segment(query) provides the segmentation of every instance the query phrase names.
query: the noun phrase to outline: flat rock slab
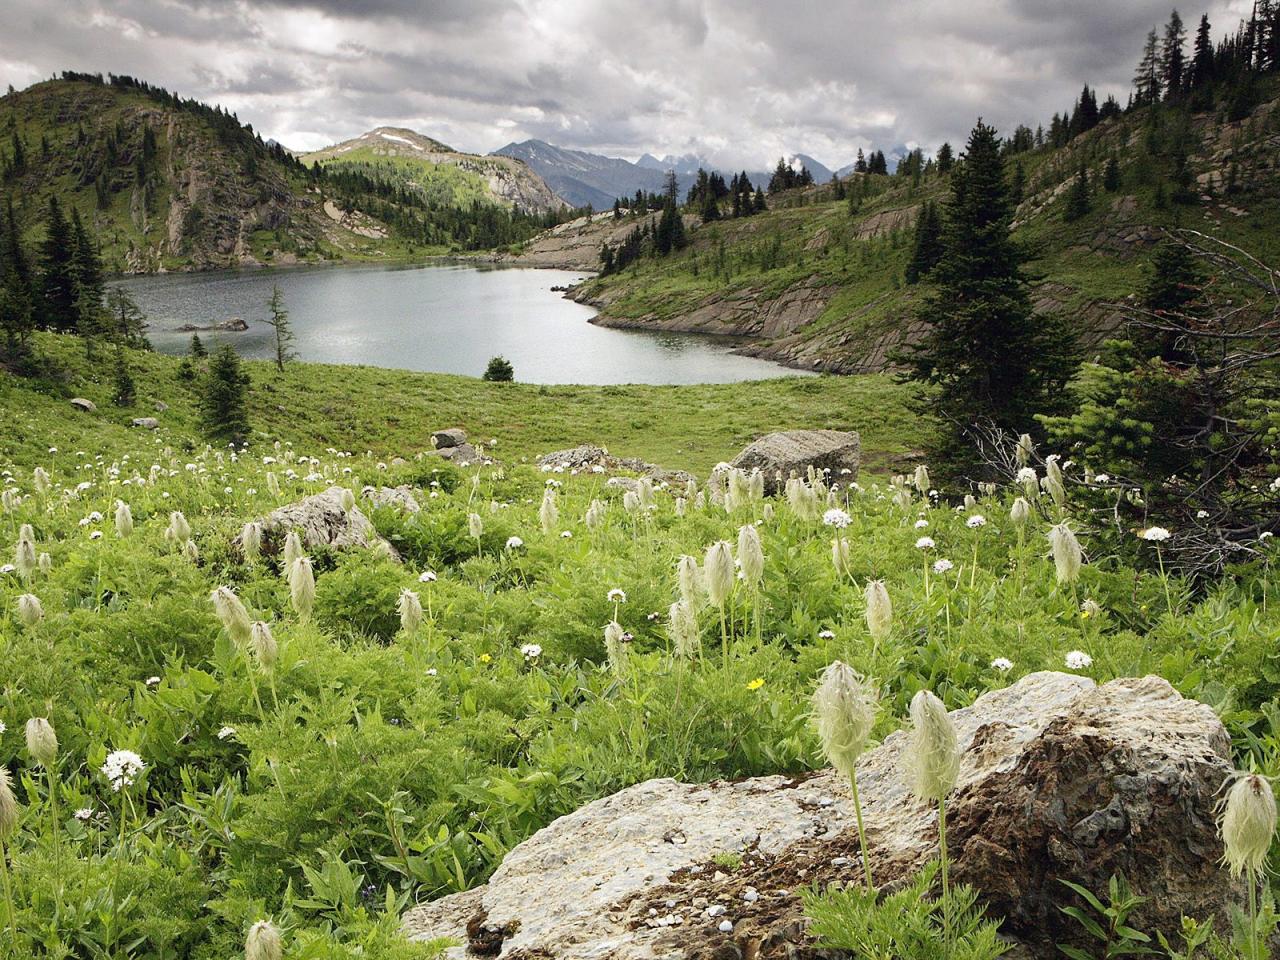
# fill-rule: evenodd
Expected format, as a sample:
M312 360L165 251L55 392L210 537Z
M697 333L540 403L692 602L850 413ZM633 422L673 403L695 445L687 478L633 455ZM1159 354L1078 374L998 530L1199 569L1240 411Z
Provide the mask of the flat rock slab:
M69 403L75 408L84 412L96 412L96 404L86 398L78 397L70 399Z
M437 450L458 447L467 443L467 434L462 428L448 428L434 432L432 436L434 445Z
M405 485L395 487L379 487L367 486L363 488L362 495L371 503L376 506L391 506L408 513L420 513L421 507L415 495L412 487Z
M674 486L682 486L695 477L689 472L678 470L670 470L637 458L621 458L610 455L606 449L593 444L582 444L575 447L549 453L539 457L537 463L544 472L567 472L573 474L588 472L601 474L606 473L625 472L637 474L659 483L664 482ZM621 489L635 489L634 483L626 483L624 478L617 478L621 482L614 484Z
M1243 895L1222 869L1213 813L1215 796L1230 771L1228 736L1211 708L1183 698L1159 677L1118 680L1099 687L1086 677L1037 672L952 714L964 753L957 787L948 803L949 840L955 879L976 886L995 915L1006 917L1004 932L1040 954L1053 955L1052 942L1076 939L1080 929L1057 909L1070 901L1060 878L1101 891L1112 873L1122 870L1136 889L1150 898L1134 919L1139 929L1174 931L1182 915L1224 918L1225 906ZM560 818L512 850L486 885L415 908L404 917L414 939L453 938L452 957L654 960L658 958L821 957L806 935L798 888L862 880L854 824L845 782L828 772L696 785L661 779L638 784ZM899 730L863 758L858 773L876 884L885 887L899 884L937 854L937 809L910 796L903 755L908 736ZM742 857L736 870L716 865L717 853Z
M133 418L131 422L132 426L145 429L157 429L160 424L158 419L153 417L141 417L139 418Z
M732 462L732 466L749 472L758 468L764 476L767 493L775 493L781 490L790 475L804 476L810 468L829 474L828 480L844 484L856 480L860 464L860 437L858 433L832 430L797 430L772 433L758 439L744 449Z

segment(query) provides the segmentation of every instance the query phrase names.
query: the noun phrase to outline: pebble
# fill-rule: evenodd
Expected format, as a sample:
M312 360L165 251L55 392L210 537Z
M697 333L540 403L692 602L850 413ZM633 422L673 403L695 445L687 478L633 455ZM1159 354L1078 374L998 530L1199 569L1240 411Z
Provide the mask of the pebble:
M727 919L721 922L718 927L719 931L725 933L733 932L733 923Z
M727 912L727 908L723 905L719 904L714 904L706 908L705 913L707 916L712 918L723 915Z
M851 862L848 857L838 856L831 859L831 865L836 866L842 866L847 865Z
M818 799L818 804L823 807L827 807L832 806L835 802L832 798L823 796Z
M759 898L759 892L753 887L748 887L743 894L743 900L747 902L756 902Z

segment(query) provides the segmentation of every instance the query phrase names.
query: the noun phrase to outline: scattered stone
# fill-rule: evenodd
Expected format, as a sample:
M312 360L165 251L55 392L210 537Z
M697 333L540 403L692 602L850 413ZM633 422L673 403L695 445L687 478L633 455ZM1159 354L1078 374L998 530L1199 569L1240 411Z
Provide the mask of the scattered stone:
M325 548L336 550L377 547L398 561L400 557L391 544L381 538L358 506L346 512L341 505L343 487L333 486L323 492L278 508L259 520L262 527L262 553L273 557L282 550L285 537L290 530L297 531L306 549ZM239 547L239 536L233 543Z
M1060 879L1103 892L1112 873L1122 872L1147 899L1131 920L1135 928L1172 936L1184 914L1228 928L1227 904L1242 902L1243 888L1223 871L1213 812L1216 794L1230 772L1228 735L1211 708L1183 697L1157 677L1119 680L1100 686L1078 675L1037 672L952 714L964 753L956 791L948 801L948 837L955 881L973 884L1028 955L1049 956L1056 941L1080 944L1080 927L1058 909L1071 900ZM512 850L486 885L415 908L405 915L405 927L415 940L449 936L467 944L469 927L510 931L485 943L490 955L509 958L710 960L720 948L707 940L707 926L653 924L649 914L730 919L718 907L735 903L732 945L743 956L770 959L810 955L800 899L785 893L805 885L853 884L860 880L857 838L839 777L827 772L695 785L664 779L639 784L562 817ZM903 760L908 735L899 730L863 758L858 773L874 874L881 885L900 883L937 854L937 809L910 796ZM750 849L752 861L722 880L713 880L713 855L728 849ZM677 830L689 839L684 846L658 841ZM833 795L842 798L829 807L818 802ZM456 947L449 957L475 956ZM779 891L753 899L748 891Z
M96 404L86 398L78 397L70 400L70 404L77 409L88 413L96 412Z
M458 447L467 443L467 434L462 428L448 428L434 432L432 437L435 448L439 450Z
M156 412L160 412L162 413L168 411L169 407L167 403L163 401L158 400L154 402L153 408Z
M132 426L147 429L157 429L160 424L158 419L153 417L140 417L138 418L133 418L131 422Z
M362 490L362 495L370 502L376 506L392 506L409 513L416 513L420 511L421 507L414 494L412 487L405 485L394 487L381 487L365 486Z
M681 488L694 477L686 471L670 470L637 458L620 458L611 456L605 448L590 444L583 444L575 447L550 453L539 457L537 463L544 472L577 473L593 473L602 474L620 472L634 473L648 478L655 483L664 483ZM635 490L637 481L628 477L612 477L609 484L620 490Z
M732 461L733 466L748 472L758 468L764 476L766 492L777 493L792 473L803 477L811 466L816 471L829 471L829 480L846 483L856 480L860 463L860 438L859 433L829 430L796 430L769 434L753 442Z

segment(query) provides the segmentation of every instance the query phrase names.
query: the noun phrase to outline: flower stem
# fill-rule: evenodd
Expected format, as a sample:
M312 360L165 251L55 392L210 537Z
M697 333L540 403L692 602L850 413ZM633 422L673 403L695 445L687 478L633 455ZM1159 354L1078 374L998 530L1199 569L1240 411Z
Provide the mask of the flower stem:
M862 812L855 770L850 777L861 855L863 863L866 888L869 895L874 892Z
M939 800L939 847L940 851L943 912L944 943L950 946L950 900L948 872L948 858L946 836L946 812L945 797Z

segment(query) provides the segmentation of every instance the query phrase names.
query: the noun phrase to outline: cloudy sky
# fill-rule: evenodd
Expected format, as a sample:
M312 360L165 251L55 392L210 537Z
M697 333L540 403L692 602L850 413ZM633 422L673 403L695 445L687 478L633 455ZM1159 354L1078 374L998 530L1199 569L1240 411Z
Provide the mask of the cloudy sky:
M263 134L295 148L313 149L383 124L409 126L467 151L484 152L527 137L633 159L642 153L698 153L724 166L760 168L781 155L804 151L834 169L850 161L856 148L960 142L978 114L1006 130L1019 121L1034 124L1069 106L1084 81L1124 99L1147 30L1168 18L1168 0L464 0L0 0L0 83L23 87L64 69L127 73L234 110ZM1252 0L1204 0L1217 36L1238 24ZM1190 33L1205 7L1181 9Z

